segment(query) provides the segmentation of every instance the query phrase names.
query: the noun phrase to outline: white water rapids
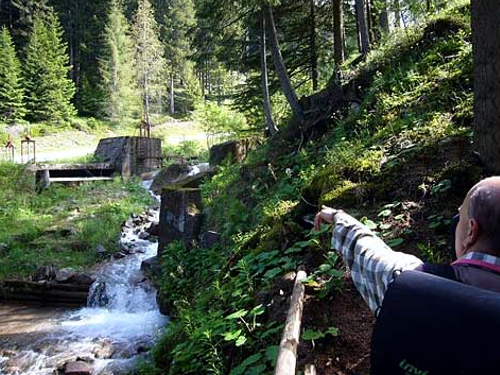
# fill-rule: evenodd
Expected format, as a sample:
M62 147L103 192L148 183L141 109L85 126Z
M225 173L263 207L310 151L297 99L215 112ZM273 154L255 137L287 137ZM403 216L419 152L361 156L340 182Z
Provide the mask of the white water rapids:
M90 365L93 374L121 374L134 367L141 354L150 349L162 328L169 320L160 314L156 301L156 291L140 272L141 261L156 255L158 244L139 239L133 228L124 228L120 241L135 252L118 260L114 260L103 265L94 275L97 279L92 288L105 284L105 295L98 296L105 304L101 306L83 308L74 310L30 308L17 305L0 305L0 375L39 375L54 374L68 362L82 359ZM12 334L12 327L23 327L23 333ZM148 210L152 214L158 216L158 211Z

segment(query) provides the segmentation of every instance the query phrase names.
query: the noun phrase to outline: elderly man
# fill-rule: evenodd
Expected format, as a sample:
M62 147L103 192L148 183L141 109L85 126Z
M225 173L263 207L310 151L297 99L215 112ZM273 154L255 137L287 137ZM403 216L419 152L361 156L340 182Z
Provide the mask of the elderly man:
M500 292L500 177L490 177L479 182L468 192L459 210L460 217L455 234L455 250L458 260L449 265L441 265L424 263L415 256L391 250L383 241L364 225L343 211L324 206L315 216L315 228L319 229L323 222L333 224L332 247L341 253L351 271L351 275L354 283L371 310L377 315L383 301L384 295L389 285L403 270L419 270L485 289Z

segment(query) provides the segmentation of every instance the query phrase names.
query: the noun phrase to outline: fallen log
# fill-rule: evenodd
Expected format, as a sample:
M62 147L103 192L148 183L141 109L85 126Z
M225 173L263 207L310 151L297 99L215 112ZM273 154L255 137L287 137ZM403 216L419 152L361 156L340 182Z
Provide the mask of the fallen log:
M302 271L298 271L296 276L285 326L280 344L275 371L275 375L293 375L296 373L297 349L299 343L301 322L303 309L303 301L305 292L305 288L302 282L307 276L306 272Z
M36 282L17 280L9 280L0 283L0 300L8 301L27 302L37 302L42 304L57 305L86 306L90 285L71 284L67 284L47 282Z

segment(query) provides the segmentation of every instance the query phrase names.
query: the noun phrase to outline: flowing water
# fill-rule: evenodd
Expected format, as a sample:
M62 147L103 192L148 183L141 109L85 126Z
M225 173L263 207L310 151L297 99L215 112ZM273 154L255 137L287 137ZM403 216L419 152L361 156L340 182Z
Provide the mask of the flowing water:
M87 307L73 310L58 308L39 308L10 304L0 304L0 374L16 375L20 374L37 375L54 374L68 362L82 359L90 365L93 374L121 374L134 367L138 358L151 348L160 330L167 322L167 318L160 314L156 301L156 291L140 271L140 265L143 260L156 255L158 244L139 239L135 228L124 228L120 242L133 253L104 265L93 275L97 280L92 286ZM158 218L158 211L150 210L150 214Z

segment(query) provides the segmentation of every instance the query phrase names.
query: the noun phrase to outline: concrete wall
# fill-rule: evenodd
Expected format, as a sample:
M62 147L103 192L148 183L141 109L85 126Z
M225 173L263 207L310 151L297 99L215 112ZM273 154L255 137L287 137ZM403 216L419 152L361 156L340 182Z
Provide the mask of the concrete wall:
M159 227L159 235L158 258L161 258L162 251L166 245L175 240L179 240L183 241L186 247L190 248L193 242L197 239L200 232L202 215L201 216L202 206L200 189L196 188L170 188L168 187L163 189L161 196L161 203Z
M161 168L162 161L161 140L157 138L137 137L128 136L124 137L117 137L101 139L94 154L97 157L101 158L104 163L113 163L116 171L121 173L122 177L127 178L133 175L137 175Z

